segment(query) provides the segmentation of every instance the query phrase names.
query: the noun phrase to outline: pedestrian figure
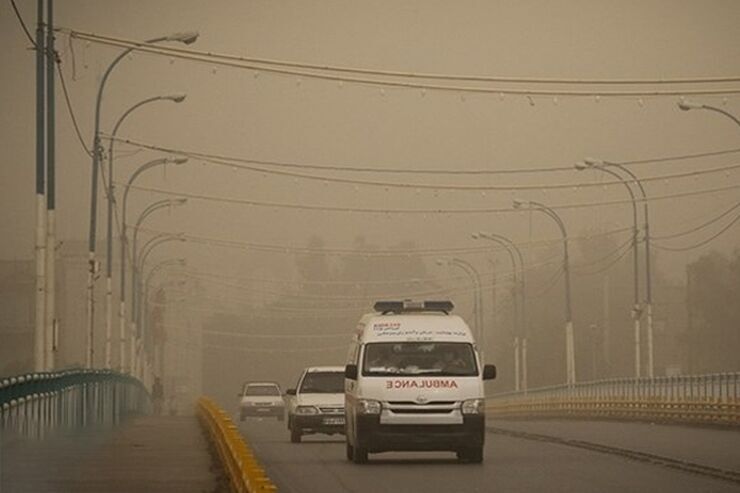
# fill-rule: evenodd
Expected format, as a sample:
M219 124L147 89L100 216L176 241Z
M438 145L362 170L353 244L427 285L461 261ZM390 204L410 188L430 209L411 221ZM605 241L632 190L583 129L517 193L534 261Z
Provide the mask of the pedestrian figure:
M155 377L154 382L152 388L152 392L153 410L155 415L161 415L162 411L164 396L164 391L163 386L159 377Z

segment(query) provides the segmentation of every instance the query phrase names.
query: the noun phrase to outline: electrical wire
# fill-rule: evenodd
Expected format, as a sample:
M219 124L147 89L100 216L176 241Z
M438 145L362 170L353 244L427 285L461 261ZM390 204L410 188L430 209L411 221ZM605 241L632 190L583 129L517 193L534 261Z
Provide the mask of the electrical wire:
M186 156L196 159L220 161L225 166L232 166L231 163L241 163L292 169L308 169L324 171L334 171L366 173L413 174L448 175L488 175L511 174L524 174L574 171L574 165L564 166L526 168L517 168L497 170L475 169L445 169L441 170L427 169L362 167L345 165L331 165L257 159L202 152L158 145L143 142L129 138L115 137L104 135L103 137L120 144L129 145L142 149ZM740 148L723 150L644 159L628 161L615 161L615 164L626 165L645 164L713 157L740 152Z
M190 242L218 246L276 253L325 255L334 256L391 257L430 256L436 255L463 254L496 253L505 251L504 247L493 245L486 247L456 247L432 249L390 249L384 250L298 247L285 245L267 244L261 244L245 241L227 240L211 237L200 236L184 233L177 233ZM552 244L562 242L562 237L513 243L520 248L546 248ZM569 237L570 240L590 240L595 238L614 235L632 230L631 226L601 232ZM155 235L162 234L175 235L175 233L159 229L144 227L139 227L138 232Z
M355 83L363 85L389 87L421 89L466 93L513 94L529 96L615 97L664 96L707 95L740 94L740 88L685 89L655 90L604 90L600 89L584 90L526 89L503 87L485 87L435 84L383 79L344 76L273 65L268 65L239 60L239 57L225 58L214 58L212 53L174 47L143 45L139 42L85 33L64 28L58 30L77 38L101 44L123 48L130 48L140 52L235 68L268 73L301 77L330 81ZM613 80L611 84L619 84Z
M560 278L564 275L565 272L562 266L550 277L550 279L545 282L544 287L537 291L533 294L527 296L527 300L537 299L545 296L550 290L554 288Z
M248 57L195 50L175 46L170 48L172 51L195 54L221 59L297 68L352 73L410 78L491 82L549 84L607 84L611 85L624 84L674 84L723 83L740 81L740 76L677 78L619 79L532 78L520 77L513 77L424 73L359 68L325 64L318 64L253 57ZM134 43L133 41L109 36L74 31L74 35L88 35L103 40Z
M37 46L20 13L14 0L10 0L13 9L22 29L27 37L29 41L36 50Z
M608 181L595 181L563 183L550 183L526 185L465 185L418 183L411 183L391 181L364 180L323 175L316 175L258 167L198 156L203 162L233 169L239 169L256 173L275 175L285 177L316 181L387 188L466 191L524 191L554 189L573 189L612 186L624 186L624 181L619 179ZM640 181L644 183L682 178L687 178L739 169L740 163L707 169L695 170L671 174L641 177ZM189 157L195 157L185 153L179 153ZM577 172L573 167L572 172Z
M79 142L82 147L89 156L92 157L92 152L85 142L80 130L70 98L61 65L61 60L57 55L56 62L57 72L60 80L66 104L67 109Z
M717 216L699 225L688 230L676 233L663 235L651 235L651 240L661 240L665 239L674 238L687 235L700 230L720 220L739 207L740 207L740 201Z
M695 249L705 245L712 241L727 231L735 224L740 220L740 215L738 215L729 223L716 233L705 239L695 244L683 247L673 247L665 246L657 244L651 244L656 248L663 250L676 252L687 251Z
M174 196L221 203L308 211L320 211L380 214L475 214L510 213L523 211L512 207L500 208L470 208L460 209L438 208L428 209L382 208L373 208L309 205L305 204L270 202L245 199L222 197L211 195L171 191L153 187L130 185L131 189L170 196ZM651 202L675 198L717 193L739 189L740 183L721 187L668 194L637 199L636 203ZM548 208L560 210L631 204L633 200L627 199L595 202L551 205Z
M590 276L602 273L609 269L622 259L631 249L631 241L629 245L628 243L628 248L626 248L615 258L611 261L605 265L601 267L596 270L591 271L581 270L574 270L574 274L581 276Z

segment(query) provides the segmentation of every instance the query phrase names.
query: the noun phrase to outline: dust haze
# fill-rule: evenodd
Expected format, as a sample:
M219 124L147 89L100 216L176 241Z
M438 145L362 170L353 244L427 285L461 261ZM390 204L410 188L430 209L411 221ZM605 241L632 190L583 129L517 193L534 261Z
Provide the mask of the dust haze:
M185 196L188 203L154 213L139 227L139 246L159 233L181 234L185 241L172 241L151 252L144 273L171 259L186 259L152 275L146 302L148 358L181 412L189 412L195 397L207 393L231 409L244 380L273 380L289 388L306 365L342 365L357 321L379 299L451 299L477 334L485 331L484 358L500 368L492 392L514 389L514 354L522 337L528 340L528 385L534 388L566 381L563 240L556 222L531 202L552 206L567 229L577 381L634 376L633 316L645 318L646 278L643 202L638 202L638 306L634 307L633 208L626 186L595 165L577 171L575 163L620 162L641 179L648 198L655 375L739 370L740 229L737 225L740 182L740 126L716 111L679 109L678 102L706 104L738 117L739 3L726 1L404 2L196 1L108 2L70 0L56 3L56 45L72 108L86 146L91 146L95 98L102 74L121 49L70 32L139 41L174 32L199 31L198 41L182 49L236 57L188 59L171 54L134 52L110 76L102 102L101 129L105 149L116 121L132 105L152 96L187 93L183 103L163 101L140 108L118 129L114 165L117 229L124 185L139 166L160 157L188 157L186 164L160 166L141 175L129 191L127 214L130 225L154 201ZM1 67L0 118L0 375L32 370L34 310L35 56L8 2L0 6ZM59 80L56 95L58 368L85 366L85 293L91 162L76 134ZM96 279L95 363L104 364L105 278ZM502 234L521 250L524 269L514 268L507 249L475 233ZM97 258L105 264L105 195L100 191ZM33 1L16 2L31 29L36 19ZM114 242L114 300L118 300L120 242ZM478 273L479 283L452 259L462 259ZM474 324L477 292L482 325ZM504 80L470 80L460 76L499 77ZM326 66L364 70L359 72L324 70ZM272 65L275 60L315 66ZM695 79L690 83L661 83L679 79ZM112 366L121 368L115 349ZM519 292L522 271L527 285Z

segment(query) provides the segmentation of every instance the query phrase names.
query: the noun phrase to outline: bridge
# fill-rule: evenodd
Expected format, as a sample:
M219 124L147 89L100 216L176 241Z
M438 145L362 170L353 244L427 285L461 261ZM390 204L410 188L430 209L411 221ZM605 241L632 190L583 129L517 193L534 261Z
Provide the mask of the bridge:
M665 378L608 380L496 395L489 398L484 464L460 464L451 453L385 453L371 456L369 464L357 465L346 460L343 436L310 436L300 444L291 443L284 422L263 418L233 421L228 403L222 406L204 396L194 405L192 414L184 416L154 416L149 391L138 379L108 370L74 370L22 375L0 381L2 452L0 459L0 492L236 492L393 491L405 492L544 491L621 491L723 492L740 491L740 373Z

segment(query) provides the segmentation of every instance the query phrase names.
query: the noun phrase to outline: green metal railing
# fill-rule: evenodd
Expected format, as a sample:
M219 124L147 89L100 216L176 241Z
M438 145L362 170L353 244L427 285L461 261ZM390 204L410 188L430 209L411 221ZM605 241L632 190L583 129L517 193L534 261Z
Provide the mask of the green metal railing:
M619 419L643 419L733 425L740 425L740 372L729 373L667 377L612 379L540 388L525 391L502 393L491 396L487 401L487 413L493 417L577 417Z
M30 438L43 438L49 432L65 429L75 429L90 426L103 426L116 424L129 414L148 412L150 407L150 396L143 384L134 377L109 370L91 370L68 370L56 372L29 373L0 379L0 429L4 434Z

